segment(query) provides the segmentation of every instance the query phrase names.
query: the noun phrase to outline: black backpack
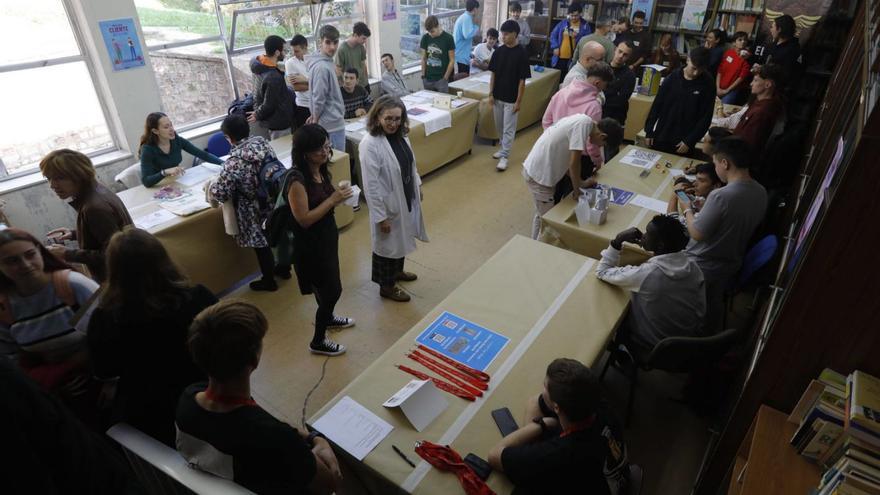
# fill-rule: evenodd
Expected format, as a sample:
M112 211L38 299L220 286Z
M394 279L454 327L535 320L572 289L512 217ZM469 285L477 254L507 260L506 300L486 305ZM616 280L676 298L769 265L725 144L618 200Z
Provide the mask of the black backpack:
M239 115L246 116L247 112L252 112L254 109L254 98L252 94L246 94L243 97L232 102L227 111L228 115L241 114Z
M260 167L257 178L258 182L257 187L257 199L262 210L265 211L272 208L275 203L286 176L287 170L274 154L269 154L263 161Z
M270 247L274 248L278 246L281 241L292 236L291 223L295 221L287 197L287 193L289 185L290 170L286 170L281 176L276 198L269 212L263 225L264 234L268 242Z

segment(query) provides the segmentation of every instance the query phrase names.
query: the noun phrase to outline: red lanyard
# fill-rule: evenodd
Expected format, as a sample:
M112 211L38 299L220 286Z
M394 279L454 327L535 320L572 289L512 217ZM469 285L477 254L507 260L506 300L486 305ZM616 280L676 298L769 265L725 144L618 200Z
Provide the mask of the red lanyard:
M461 485L467 495L496 495L475 473L463 460L459 454L449 446L442 446L426 441L421 441L416 444L415 452L422 458L436 468L442 471L449 471L455 474L459 479Z
M569 428L564 430L560 435L560 437L564 437L571 434L588 429L593 425L596 419L596 415L594 414L587 419L577 422L573 423Z
M475 401L477 397L447 382L429 376L429 375L402 365L397 365L398 368L422 380L430 380L440 389L464 399L470 401Z
M452 366L463 372L468 374L481 381L486 382L490 382L490 376L485 373L458 362L432 349L420 344L417 348Z
M470 394L478 397L482 396L482 391L456 378L420 354L414 352L406 355L411 359L421 364L432 371L461 388Z
M216 395L209 386L204 392L206 398L212 401L227 405L246 406L257 406L257 404L252 397L245 398Z
M487 383L474 378L474 377L461 372L447 365L421 353L415 349L410 355L414 355L450 374L462 380L469 385L477 389L486 391L488 387Z

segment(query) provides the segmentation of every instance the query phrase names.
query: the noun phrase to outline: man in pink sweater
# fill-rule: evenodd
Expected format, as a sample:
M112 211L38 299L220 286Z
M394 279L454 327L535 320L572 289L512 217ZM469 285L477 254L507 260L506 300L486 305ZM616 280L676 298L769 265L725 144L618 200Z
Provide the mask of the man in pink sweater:
M613 79L613 70L606 62L596 62L588 71L586 81L576 80L557 92L550 101L542 119L542 127L546 129L563 118L576 114L584 114L590 116L595 123L602 120L602 103L600 99L600 94ZM599 168L605 163L601 147L588 142L584 154L589 156L595 168Z

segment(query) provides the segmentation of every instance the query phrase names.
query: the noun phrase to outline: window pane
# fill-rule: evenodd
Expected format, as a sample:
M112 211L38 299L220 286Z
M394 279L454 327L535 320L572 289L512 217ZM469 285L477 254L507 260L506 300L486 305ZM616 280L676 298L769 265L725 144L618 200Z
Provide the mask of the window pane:
M465 9L466 0L432 0L433 8L433 14L436 15L451 11L464 11Z
M325 8L323 14L321 23L319 27L330 23L338 29L342 40L346 39L353 32L353 27L356 22L365 22L365 18L363 4L363 0L356 0L352 1L338 1L323 4ZM376 33L372 33L372 39L377 40Z
M27 111L16 112L15 118L3 119L0 128L0 176L35 169L42 156L55 149L69 148L86 153L91 153L113 147L113 143L87 67L83 61L59 65L11 72L0 73L0 95L21 95L25 87L30 94L41 96L27 99ZM63 80L63 87L58 84Z
M262 51L263 42L267 36L275 34L282 37L289 42L295 34L301 34L305 36L310 36L312 31L312 20L309 6L287 8L237 14L236 19L234 49L238 49L256 46ZM224 7L224 16L229 19L225 27L231 34L232 24L232 10L243 8L244 4Z
M428 15L428 5L422 0L402 0L400 9L401 35L400 45L402 61L398 63L398 67L410 67L418 64L421 60L420 45L421 36L423 32L423 27L425 19Z
M176 126L180 127L223 115L234 98L227 69L227 63L222 42L218 41L149 52L159 87L164 109Z
M147 46L190 40L220 34L216 16L212 6L213 2L203 2L199 0L135 0L135 3Z
M80 52L61 0L3 0L0 13L0 65L17 63L76 55Z

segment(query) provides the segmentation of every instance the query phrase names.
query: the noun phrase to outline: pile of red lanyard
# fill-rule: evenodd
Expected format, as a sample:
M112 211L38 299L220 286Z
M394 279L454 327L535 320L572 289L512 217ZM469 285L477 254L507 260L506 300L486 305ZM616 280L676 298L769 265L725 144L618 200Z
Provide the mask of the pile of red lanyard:
M417 454L433 466L442 471L451 471L458 477L461 484L467 495L495 495L495 492L490 489L483 480L479 478L469 466L465 464L461 456L450 447L438 445L427 441L421 441L416 444L415 450Z
M469 401L475 401L477 397L481 397L488 388L489 375L481 371L472 368L451 359L423 345L419 345L417 350L412 350L407 356L445 379L446 381L428 375L422 372L397 364L398 368L423 380L430 380L440 389Z

